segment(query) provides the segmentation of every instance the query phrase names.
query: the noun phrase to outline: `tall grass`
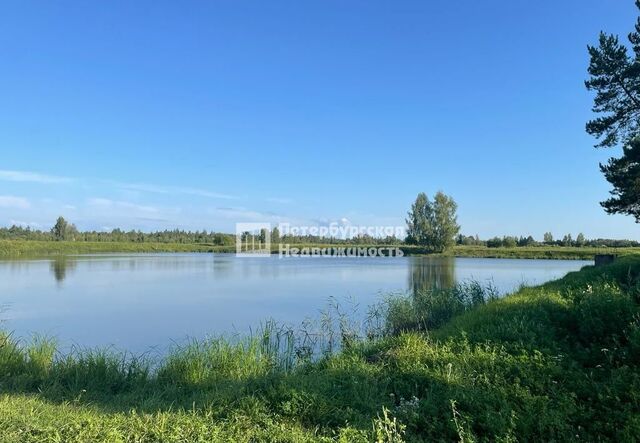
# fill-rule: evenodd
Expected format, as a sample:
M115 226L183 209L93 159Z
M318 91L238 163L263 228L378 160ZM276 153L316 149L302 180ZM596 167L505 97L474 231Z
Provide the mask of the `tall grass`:
M246 336L222 336L203 339L191 339L187 343L175 344L159 363L149 358L111 349L90 349L74 347L67 353L59 352L56 340L36 335L30 340L19 340L6 333L0 334L0 367L5 375L20 375L16 377L4 377L0 384L9 379L14 388L44 386L77 393L88 390L94 392L113 393L122 392L152 382L205 386L212 385L221 380L245 380L277 373L289 373L300 367L355 347L367 345L402 332L427 330L436 328L454 316L497 297L497 290L492 286L469 281L448 289L437 288L408 295L395 294L374 305L363 318L354 300L341 301L332 297L316 319L308 318L296 327L269 320Z
M76 348L67 353L59 352L55 340L35 335L31 341L25 342L18 340L6 333L0 333L0 367L4 375L0 381L0 388L11 390L40 390L45 389L67 393L81 393L89 390L93 393L113 394L139 387L148 382L151 369L150 361L146 359L108 349L98 350Z
M455 316L484 304L499 297L499 290L491 283L484 284L473 280L459 283L451 288L442 288L420 289L409 295L394 295L387 298L384 303L383 310L385 321L385 334L397 335L403 332L416 331L426 331L436 329Z
M224 248L211 245L202 244L156 243L112 242L55 241L15 240L0 240L0 257L36 257L49 255L68 254L107 253L139 253L178 252L215 252L219 250L232 251L228 248Z

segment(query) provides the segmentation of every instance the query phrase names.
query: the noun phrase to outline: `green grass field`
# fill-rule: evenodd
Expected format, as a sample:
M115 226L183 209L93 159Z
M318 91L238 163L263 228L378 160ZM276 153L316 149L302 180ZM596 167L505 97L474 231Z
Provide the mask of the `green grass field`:
M80 351L61 355L51 340L20 341L6 334L0 338L0 440L4 442L177 442L241 441L301 442L540 441L636 441L640 435L640 256L627 256L604 268L588 267L541 286L523 289L505 298L466 304L460 296L477 298L472 286L453 293L431 293L392 302L385 316L384 336L348 341L342 328L343 349L312 361L302 349L274 344L273 329L243 340L210 339L176 349L159 362L106 351Z
M83 254L106 253L141 253L174 252L212 252L220 248L212 245L201 244L155 243L113 242L98 242L48 241L0 240L0 257L32 257L63 254Z
M627 248L581 247L551 246L542 245L544 246L505 247L491 248L484 246L456 246L444 254L459 257L500 258L554 259L579 259L592 260L596 254L613 254L617 255L640 254L640 248L629 247Z
M220 246L205 244L162 243L106 242L39 241L9 240L0 240L0 257L33 257L60 254L119 253L187 252L209 252L230 253L235 252L235 246ZM440 255L463 257L494 258L564 259L593 259L595 254L610 253L620 255L640 253L640 248L603 248L581 247L542 246L489 248L484 246L456 246ZM423 255L427 252L421 247L404 245L400 247L406 255ZM315 244L291 245L297 247L345 247L345 245ZM354 247L372 247L377 245L359 245ZM277 254L278 248L274 245L273 252Z

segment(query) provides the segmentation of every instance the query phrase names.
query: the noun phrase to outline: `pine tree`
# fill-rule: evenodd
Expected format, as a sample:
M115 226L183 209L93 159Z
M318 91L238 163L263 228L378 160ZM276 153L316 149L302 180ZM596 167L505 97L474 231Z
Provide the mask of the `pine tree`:
M607 213L620 213L635 216L636 222L640 222L640 139L640 64L640 18L638 18L634 30L628 37L633 54L629 55L629 48L620 42L618 36L601 33L598 46L589 46L590 62L588 70L591 78L585 82L587 89L596 93L594 100L593 111L599 116L587 123L586 131L598 139L597 147L623 146L623 155L620 159L611 158L607 164L599 166L606 178L613 186L612 197L601 203ZM640 0L636 0L636 5L640 10Z

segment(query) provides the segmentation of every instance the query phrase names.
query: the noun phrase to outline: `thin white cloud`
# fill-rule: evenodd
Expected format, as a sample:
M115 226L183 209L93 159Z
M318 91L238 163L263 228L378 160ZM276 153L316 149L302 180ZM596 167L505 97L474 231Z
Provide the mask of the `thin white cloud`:
M272 197L266 199L267 202L279 204L289 204L293 202L293 200L288 198Z
M180 194L197 196L220 199L236 199L239 197L223 193L198 188L175 186L167 186L144 183L129 183L110 181L103 181L121 189L142 192L166 194ZM30 171L0 170L0 180L18 182L29 182L45 184L56 184L74 182L82 179L44 174Z
M236 199L239 198L235 196L197 188L173 186L166 186L143 183L130 183L112 182L113 185L125 190L163 194L180 194L197 196L220 199Z
M31 207L30 202L26 199L21 197L9 196L0 196L0 207L5 208L27 209Z
M277 214L260 212L241 207L220 207L209 211L213 215L220 216L227 219L231 219L238 222L249 221L262 221L266 222L275 221L282 221L283 217Z
M151 212L153 213L158 212L158 208L152 207L153 206L140 205L129 202L121 201L116 201L103 198L90 198L87 202L90 206L106 208L118 208L130 210L135 210L143 212Z
M66 177L47 175L34 172L26 171L0 170L0 180L18 182L31 182L45 184L67 183L73 181L73 179Z
M328 226L332 225L347 226L352 225L352 223L347 217L343 217L338 219L320 218L316 218L311 220L312 223L321 226Z
M23 228L29 227L33 229L41 229L42 227L41 223L35 222L28 222L17 220L13 220L13 219L9 221L11 225L25 227Z
M237 199L238 197L236 196L214 192L195 188L175 187L176 188L171 188L175 193L206 197L210 198L227 199Z

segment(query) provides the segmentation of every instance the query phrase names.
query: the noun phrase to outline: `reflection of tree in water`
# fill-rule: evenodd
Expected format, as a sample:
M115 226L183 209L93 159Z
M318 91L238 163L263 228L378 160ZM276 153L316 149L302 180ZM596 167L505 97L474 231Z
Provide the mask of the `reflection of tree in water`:
M53 275L55 279L58 283L62 283L66 277L68 272L73 270L77 267L77 263L74 259L69 259L65 256L59 256L50 262L50 270Z
M455 285L454 268L454 257L410 257L409 290L414 294L434 289L442 289L451 288Z
M6 319L5 315L6 313L9 309L9 305L5 304L0 304L0 327L2 324ZM0 346L1 348L1 343Z

